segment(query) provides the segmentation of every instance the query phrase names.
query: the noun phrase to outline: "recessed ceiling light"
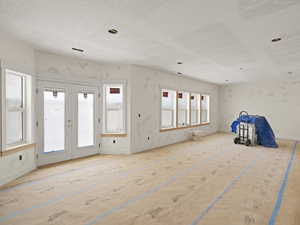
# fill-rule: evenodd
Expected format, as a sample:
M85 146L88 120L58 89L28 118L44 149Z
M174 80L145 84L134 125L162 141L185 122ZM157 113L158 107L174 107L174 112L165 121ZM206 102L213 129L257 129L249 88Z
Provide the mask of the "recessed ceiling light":
M241 66L240 70L244 70L243 69Z
M112 34L117 34L118 32L119 31L115 29L111 29L107 31Z
M84 52L84 50L82 49L76 48L72 48L73 51Z
M181 62L177 62L177 64L184 64Z
M178 75L182 75L182 73L181 72L177 72Z
M288 72L289 75L293 74L293 72Z
M229 82L229 80L225 80L225 82Z
M274 38L270 41L275 42L277 42L283 40L280 38Z

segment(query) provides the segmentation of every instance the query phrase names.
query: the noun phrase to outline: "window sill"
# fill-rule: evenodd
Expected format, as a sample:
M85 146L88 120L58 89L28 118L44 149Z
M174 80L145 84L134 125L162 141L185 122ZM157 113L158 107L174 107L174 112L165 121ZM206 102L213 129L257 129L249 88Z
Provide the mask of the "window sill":
M111 133L104 133L106 134L101 134L101 137L127 137L127 134L123 134Z
M164 132L169 131L178 130L191 128L205 126L210 125L210 122L206 123L194 125L187 126L183 127L169 128L164 129L160 129L160 132Z
M210 125L210 122L207 122L205 123L193 125L189 126L192 127L198 127Z
M23 144L7 148L3 149L1 153L1 156L6 156L16 153L20 151L22 151L30 149L34 149L36 145L35 143L30 143L32 144Z

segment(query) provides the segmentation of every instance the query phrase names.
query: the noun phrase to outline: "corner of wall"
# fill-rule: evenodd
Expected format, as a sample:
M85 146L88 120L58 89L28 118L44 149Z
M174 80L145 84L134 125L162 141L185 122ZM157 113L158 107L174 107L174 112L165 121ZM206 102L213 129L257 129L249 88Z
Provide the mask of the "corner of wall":
M0 58L3 64L3 69L9 69L17 71L26 74L31 75L33 78L35 75L35 70L36 66L35 61L35 51L33 48L9 35L1 33L0 40ZM5 156L0 157L0 186L15 179L35 169L36 168L35 153L35 149L30 150L22 151ZM20 155L23 157L20 160Z

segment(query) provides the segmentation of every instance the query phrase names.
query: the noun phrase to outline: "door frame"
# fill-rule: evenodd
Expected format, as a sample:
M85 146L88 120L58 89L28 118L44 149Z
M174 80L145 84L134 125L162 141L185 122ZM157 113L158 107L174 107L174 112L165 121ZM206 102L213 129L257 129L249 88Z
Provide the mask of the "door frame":
M68 160L83 157L100 153L100 144L101 140L98 134L101 133L101 129L102 127L100 122L101 102L99 91L100 89L98 84L85 83L81 82L70 82L62 80L37 79L36 92L37 104L36 108L37 116L37 164L39 166ZM44 141L43 130L43 93L46 88L53 88L65 91L65 150L63 151L51 152L47 153L43 152ZM76 117L78 116L77 112L77 104L78 106L77 97L77 90L86 91L90 93L95 92L94 101L94 143L93 150L90 145L88 148L77 148L77 124ZM69 120L73 120L71 130L67 122Z

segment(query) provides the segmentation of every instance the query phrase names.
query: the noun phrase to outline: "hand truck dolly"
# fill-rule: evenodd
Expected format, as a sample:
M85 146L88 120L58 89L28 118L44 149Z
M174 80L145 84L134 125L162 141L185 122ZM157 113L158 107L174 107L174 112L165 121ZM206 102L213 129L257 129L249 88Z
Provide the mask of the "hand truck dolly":
M237 144L243 144L247 146L254 145L256 144L256 133L255 126L254 124L250 124L248 120L244 119L246 117L247 119L248 113L245 111L241 111L239 115L239 122L240 122L237 128L237 135L234 139L234 143Z

